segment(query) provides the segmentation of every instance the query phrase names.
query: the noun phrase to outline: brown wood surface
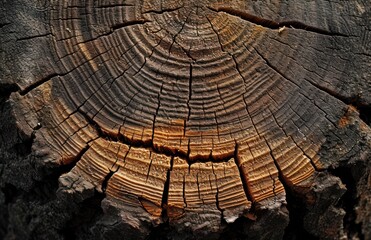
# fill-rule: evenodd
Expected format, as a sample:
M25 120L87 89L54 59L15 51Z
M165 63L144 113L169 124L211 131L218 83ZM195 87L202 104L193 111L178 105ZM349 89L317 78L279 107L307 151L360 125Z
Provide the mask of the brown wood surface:
M31 145L22 158L36 162L36 170L56 173L59 183L58 194L79 204L96 193L101 195L102 216L92 225L90 238L110 238L110 231L133 231L126 237L143 238L164 225L178 233L193 232L191 238L238 237L228 228L242 224L239 237L262 238L291 238L297 224L303 228L301 235L330 239L345 237L370 237L370 170L370 112L371 108L370 11L371 4L366 1L228 1L206 0L189 1L155 0L116 0L26 1L18 0L13 4L5 1L1 9L0 31L1 41L0 78L2 113L2 150L7 153L17 143L7 131L7 124L16 130L18 138L30 139ZM15 173L9 155L3 154L1 188L11 185L29 192L33 187L20 187L7 176ZM110 220L113 216L118 219L108 227Z

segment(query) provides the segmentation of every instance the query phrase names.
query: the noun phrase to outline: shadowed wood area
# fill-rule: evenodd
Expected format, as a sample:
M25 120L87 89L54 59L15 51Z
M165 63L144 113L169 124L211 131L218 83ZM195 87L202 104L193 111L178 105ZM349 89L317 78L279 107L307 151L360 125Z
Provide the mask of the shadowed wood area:
M291 239L307 237L329 239L345 237L367 238L370 234L370 184L369 180L371 136L370 123L371 98L370 21L370 4L365 1L285 1L199 0L195 1L153 0L64 0L60 1L32 1L25 4L16 0L14 11L10 11L10 3L4 3L0 29L2 36L1 85L2 122L10 115L18 136L28 140L29 149L22 155L41 177L30 177L40 182L52 175L58 180L57 198L80 205L76 213L69 213L59 232L75 231L74 239L115 239L111 235L118 231L129 238L174 239L186 236L190 239L216 238ZM14 172L4 159L1 189L17 185L6 178ZM99 213L89 218L81 209L87 204L99 208ZM7 137L5 123L0 134L5 144ZM18 187L27 193L35 187ZM87 232L77 227L81 223L86 224ZM64 233L63 238L71 239L72 233ZM14 149L3 144L5 150Z

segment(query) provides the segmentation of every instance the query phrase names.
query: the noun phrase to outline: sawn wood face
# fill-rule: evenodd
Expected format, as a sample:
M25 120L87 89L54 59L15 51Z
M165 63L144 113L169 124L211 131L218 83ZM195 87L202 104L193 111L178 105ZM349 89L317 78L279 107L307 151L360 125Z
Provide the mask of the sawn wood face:
M53 162L62 165L76 163L72 170L61 177L61 185L66 184L64 180L73 175L93 184L97 190L125 205L145 209L153 219L167 219L171 222L184 224L185 218L191 226L197 226L206 221L211 224L205 228L215 229L220 226L221 220L230 223L251 211L252 205L270 208L278 208L285 205L285 188L305 189L310 186L315 173L326 169L335 162L322 161L319 152L326 139L326 132L343 127L341 120L349 107L341 100L349 98L345 81L348 77L346 69L347 60L337 56L342 54L340 50L330 57L327 48L337 41L342 41L349 36L338 21L323 21L328 17L320 15L314 22L298 9L279 15L280 3L274 4L269 9L256 1L215 1L211 0L183 1L109 1L70 1L53 1L50 6L51 48L58 67L57 73L30 85L19 83L21 92L42 125L37 138ZM26 122L32 125L35 119L25 115ZM367 99L367 94L360 95L358 99Z

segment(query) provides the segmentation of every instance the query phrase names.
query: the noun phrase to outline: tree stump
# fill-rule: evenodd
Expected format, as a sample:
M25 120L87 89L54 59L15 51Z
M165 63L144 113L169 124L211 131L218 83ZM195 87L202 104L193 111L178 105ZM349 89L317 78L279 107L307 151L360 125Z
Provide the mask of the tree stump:
M0 81L0 151L0 239L304 239L371 239L370 193L371 99L370 4L362 1L249 1L235 0L227 1L205 0L191 1L106 0L36 1L2 1L0 24L1 50Z

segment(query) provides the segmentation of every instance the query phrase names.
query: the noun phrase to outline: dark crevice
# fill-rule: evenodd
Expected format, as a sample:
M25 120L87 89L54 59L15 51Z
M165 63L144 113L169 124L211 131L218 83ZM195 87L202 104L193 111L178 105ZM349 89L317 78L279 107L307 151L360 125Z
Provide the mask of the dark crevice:
M5 200L4 204L6 205L10 203L14 203L17 198L20 194L20 192L14 185L7 183L5 183L4 187L1 188L2 193L3 192L5 199Z
M23 96L25 95L34 89L38 87L46 82L50 81L50 80L55 77L64 76L56 73L52 73L54 74L51 74L42 79L31 84L22 90L19 91L19 93Z
M9 96L12 92L16 92L19 91L19 87L18 85L13 83L14 84L0 84L0 97L4 97Z
M295 29L299 29L320 34L332 36L340 36L347 37L347 35L342 33L334 32L307 25L301 22L293 20L278 22L272 20L259 17L243 11L227 7L219 7L215 8L211 7L207 7L211 10L217 12L222 12L238 17L242 19L261 26L271 29L279 29L285 27Z
M214 163L227 162L233 158L234 158L234 151L228 152L230 153L225 153L221 156L213 156L212 154L212 150L211 150L209 155L207 156L202 156L198 155L191 157L190 156L191 148L189 143L188 148L188 153L186 158L185 159L188 163L189 165L189 169L193 164L198 163L206 163L210 162ZM181 158L183 157L176 155L175 155Z
M42 34L38 35L30 36L25 37L16 39L16 41L21 41L28 40L36 38L46 37L51 35L51 33L45 33L47 34Z
M166 221L153 228L152 227L150 234L144 239L149 240L156 240L173 239L168 236L172 234L170 233L175 230L170 226L170 225L168 221Z
M71 158L67 159L66 158L64 162L63 160L63 165L60 166L60 171L59 169L60 175L70 172L73 169L77 163L88 150L90 147L91 146L87 145L82 149L81 149L79 153L75 156Z
M182 6L174 8L165 9L157 10L149 10L141 13L144 14L152 14L150 13L157 14L162 14L168 12L173 12L178 10L182 8L183 6L182 4Z
M2 28L6 26L12 24L10 22L6 22L4 23L0 23L0 28Z
M357 101L355 105L359 112L359 115L360 119L364 121L367 125L371 126L371 104L367 105L358 104L360 103L358 102Z
M149 155L150 163L147 171L146 182L147 182L149 177L152 165L153 160L152 157L152 152L149 153L150 157Z
M130 7L135 5L132 4L128 4L122 3L124 4L109 4L97 6L95 6L95 8L100 9L112 8L121 7Z
M109 172L105 177L102 183L102 192L105 193L106 191L107 185L108 187L108 182L113 175L119 170L119 166L115 171L109 170Z
M187 151L185 158L186 156L185 160L186 158L189 162L191 150L190 143L190 138L188 138ZM190 170L190 165L189 168Z
M289 223L285 230L284 234L283 239L287 240L302 239L310 239L315 240L319 238L306 231L304 227L304 216L307 209L307 205L305 202L304 197L299 194L294 192L285 182L283 178L281 171L278 178L283 185L285 190L286 196L287 207L289 214Z
M97 132L99 136L104 138L108 140L117 139L117 136L110 135L110 133L104 133L103 131L98 124L92 118L88 116L89 115L80 109L78 109L77 112L81 114L85 119Z
M224 218L224 208L223 210L220 206L219 199L219 189L217 185L216 188L216 195L215 193L216 205L217 209L220 211L221 215L221 224L227 224L226 220ZM216 185L218 182L219 181L216 181ZM214 173L215 177L218 177L215 175Z
M148 22L152 22L149 20L144 19L140 19L138 20L129 21L122 23L116 24L112 26L112 30L115 31L115 30L131 26L138 25L142 25Z
M278 176L279 180L282 184L284 186L286 198L288 213L289 211L289 223L285 230L283 239L287 240L296 239L310 239L315 240L319 238L315 236L304 229L304 215L306 211L306 204L303 196L293 190L292 189L285 179L276 160L271 151L270 153L275 165L278 170L279 175Z
M218 177L215 173L214 169L214 165L212 165L212 171L215 178L216 188L215 198L216 202L216 206L219 211L220 211L221 215L221 224L227 224L226 220L224 218L224 208L223 210L220 206L219 197L219 190L218 181L219 183ZM201 199L199 186L198 177L198 173L197 175L197 182L199 195L199 199ZM210 176L209 177L209 182L211 183L212 179L211 181ZM203 202L203 199L202 200Z
M141 140L135 140L124 135L120 133L114 134L116 133L108 132L101 128L97 122L96 122L90 117L86 113L79 109L77 110L96 131L99 137L104 139L108 141L117 142L127 145L131 147L146 148L155 153L162 154L171 157L178 157L187 161L190 166L195 163L204 162L211 162L209 161L218 162L227 162L234 156L234 152L226 153L222 156L214 157L210 158L210 155L204 156L197 155L190 158L190 140L188 143L188 147L187 152L182 151L176 148L172 148L163 146L160 146L153 144L153 140L151 139L145 141Z
M291 191L290 185L291 185L287 180L283 174L279 165L276 159L273 154L272 150L266 139L264 138L270 151L269 152L275 166L278 171L278 177L280 181L284 187L284 188L286 192Z
M286 194L287 208L289 212L289 225L286 227L283 239L287 240L304 239L310 239L315 240L320 238L313 235L304 229L304 223L303 221L305 213L307 210L307 205L303 197L295 193L289 189L288 190L285 186Z
M32 131L31 136L26 136L23 134L22 133L19 137L21 140L22 141L14 145L14 149L17 154L21 156L26 156L32 153L32 147L35 137L35 133L33 132Z
M246 174L243 172L241 163L240 162L238 150L239 146L238 147L237 141L235 144L234 159L236 165L239 171L240 177L243 187L247 200L253 203L255 202L249 186Z
M304 224L303 222L305 210L306 205L304 201L304 196L300 195L300 193L296 193L292 188L291 183L287 180L283 174L279 165L274 155L271 147L266 139L262 137L265 141L269 149L269 153L278 172L278 178L285 190L285 193L287 205L287 209L289 212L289 225L286 227L283 239L291 240L292 239L317 239L317 238L304 229ZM255 204L252 205L253 212L259 211L259 206L254 206ZM261 137L259 132L252 118L251 118L255 129L259 137ZM248 108L246 108L250 117L251 115L249 111ZM241 180L243 177L241 174ZM246 101L245 104L247 106Z
M346 105L351 105L355 107L356 107L359 112L361 120L365 122L366 124L370 125L371 123L371 104L366 104L357 96L346 97L330 89L308 80L307 82L308 82L315 87L328 94L344 103Z
M170 167L167 172L166 176L166 180L164 186L161 205L162 209L161 217L164 221L164 222L168 221L168 217L167 208L169 192L170 184L170 175L173 168L174 157L171 157L170 166Z
M176 39L178 36L183 30L188 20L190 14L189 14L184 22L181 27L179 31L175 34L174 35L170 32L165 29L164 30L168 32L170 36L173 35L172 37L173 39L173 41L172 41L168 50L169 55L171 54L172 48L174 44L175 42L176 44Z
M91 147L88 145L86 145L76 156L73 160L69 166L72 170L72 163L74 167L75 164L76 166L76 164L88 150Z
M1 105L7 100L8 100L11 94L11 93L19 91L19 87L18 85L13 83L14 84L0 84L0 105Z
M191 45L190 48L187 50L181 45L177 42L176 42L177 44L187 56L188 58L192 60L192 62L197 62L197 59L192 56L190 50L191 52Z
M345 193L341 198L338 203L338 207L340 207L344 209L346 213L343 220L343 224L344 230L347 235L348 239L358 239L362 240L365 239L362 233L362 225L356 222L357 214L354 208L358 205L357 188L358 182L355 178L364 175L359 173L365 168L362 164L358 164L350 167L348 166L343 166L333 169L329 169L329 172L333 175L339 177L344 185L345 185L347 189ZM354 170L358 173L356 177L352 174L352 170Z
M278 171L278 179L282 184L285 190L286 195L287 207L289 214L289 225L286 227L283 239L314 239L312 240L319 239L304 229L304 225L303 221L306 208L306 204L304 201L304 196L301 196L300 193L295 192L292 188L292 184L288 182L283 174L281 169L275 157L269 144L266 140L267 145L270 150L270 154L276 167Z

